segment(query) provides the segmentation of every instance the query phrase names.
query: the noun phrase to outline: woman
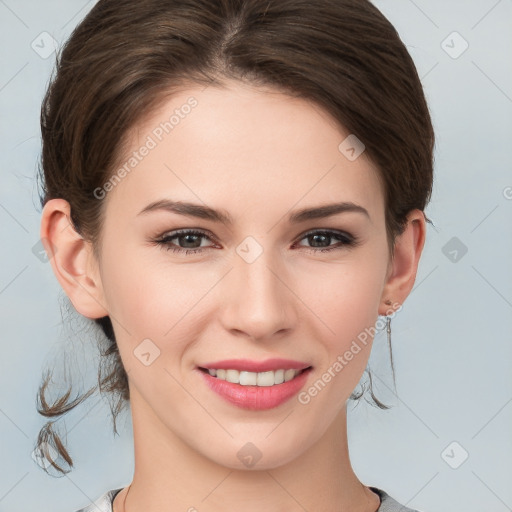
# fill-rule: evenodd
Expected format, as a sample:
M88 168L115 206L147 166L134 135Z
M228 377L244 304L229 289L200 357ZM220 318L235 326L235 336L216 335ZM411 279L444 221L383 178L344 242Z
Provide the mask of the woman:
M94 505L81 510L123 512L258 510L281 511L409 511L380 488L364 486L352 469L348 453L346 405L365 370L379 316L394 317L412 289L425 239L425 209L432 191L434 135L428 109L415 66L394 28L370 2L358 0L168 0L100 0L75 30L63 50L42 107L42 215L41 232L56 277L78 313L97 322L109 343L99 375L99 390L120 398L115 413L129 403L134 430L135 468L133 481L126 488L107 491ZM63 414L87 398L93 390L72 402L45 403L49 376L40 388L41 413L49 417ZM40 433L39 445L51 446L72 467L72 459L49 423ZM52 466L65 471L53 458Z

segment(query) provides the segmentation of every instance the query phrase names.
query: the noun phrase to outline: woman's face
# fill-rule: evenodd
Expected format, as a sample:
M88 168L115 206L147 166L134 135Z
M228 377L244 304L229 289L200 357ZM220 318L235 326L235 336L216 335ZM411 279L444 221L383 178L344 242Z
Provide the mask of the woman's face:
M133 131L117 168L119 178L96 192L106 209L99 266L104 303L112 320L130 387L132 411L144 411L144 420L213 461L234 468L244 468L243 454L262 453L259 469L287 463L318 441L341 411L367 365L372 339L360 334L375 325L382 302L389 261L385 225L383 192L376 171L353 138L338 146L348 137L318 106L285 95L232 83L229 89L193 87L174 96ZM238 372L225 373L230 383L199 368L242 370L242 382L263 384L255 388L237 384ZM309 215L299 212L344 203L349 206L324 217L321 210ZM268 385L294 373L268 370L310 368L288 383ZM285 361L263 364L274 359L294 360L298 365ZM181 212L173 211L172 203L182 203ZM178 236L178 230L198 233ZM168 207L149 207L160 202Z

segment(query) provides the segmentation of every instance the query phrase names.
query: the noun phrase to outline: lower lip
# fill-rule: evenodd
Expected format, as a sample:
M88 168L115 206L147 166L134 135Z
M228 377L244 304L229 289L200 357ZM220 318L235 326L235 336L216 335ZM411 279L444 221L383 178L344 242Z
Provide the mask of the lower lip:
M253 385L245 386L238 384L229 382L212 376L208 373L198 369L199 373L203 376L207 385L216 393L229 402L241 408L251 410L264 410L273 408L278 406L285 402L297 394L304 385L312 368L309 368L291 380L278 385L268 386L257 386Z

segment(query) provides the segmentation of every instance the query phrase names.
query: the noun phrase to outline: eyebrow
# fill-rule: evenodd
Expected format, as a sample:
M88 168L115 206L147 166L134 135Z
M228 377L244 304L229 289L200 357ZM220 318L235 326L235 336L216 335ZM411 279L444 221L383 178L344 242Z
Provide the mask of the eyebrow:
M175 201L168 199L163 199L152 202L141 210L138 215L146 214L150 212L162 210L186 216L194 217L221 223L227 225L233 225L233 218L224 210L217 210L203 205L181 201ZM351 212L361 213L370 219L368 211L363 207L352 202L339 202L312 207L306 207L289 214L287 218L289 223L294 224L302 223L307 221L329 217L340 213Z

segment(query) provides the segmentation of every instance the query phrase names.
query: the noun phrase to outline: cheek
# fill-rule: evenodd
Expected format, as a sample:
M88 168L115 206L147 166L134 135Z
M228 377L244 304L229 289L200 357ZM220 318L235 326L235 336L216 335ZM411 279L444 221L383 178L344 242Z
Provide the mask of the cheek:
M386 267L385 255L381 258L371 256L371 250L358 252L338 265L331 264L315 271L313 279L310 274L301 281L299 296L307 297L308 303L319 318L328 328L325 332L330 332L335 343L339 344L355 337L364 329L373 325L377 319Z
M144 339L151 339L162 353L171 350L173 358L185 347L187 339L194 339L195 330L200 328L203 305L202 298L208 294L218 278L211 272L198 272L195 266L173 263L165 257L165 252L158 248L124 248L118 251L113 240L105 248L105 252L108 256L103 265L104 273L103 283L108 306L120 344L121 352L133 351Z
M303 285L302 292L310 298L313 310L319 318L322 325L320 339L324 353L319 370L319 377L323 382L317 382L316 389L311 390L313 395L325 386L328 390L320 401L327 400L327 395L338 404L338 399L346 399L357 385L366 367L370 354L387 264L386 245L371 245L363 251L357 252L338 266L330 265L323 271L315 272L315 281L308 280L315 285L307 287Z
M365 273L356 271L356 264L334 275L333 280L318 287L316 291L316 307L322 324L329 327L320 328L323 335L319 336L318 353L322 355L319 360L315 377L299 396L299 403L306 405L311 404L311 422L318 422L317 410L327 411L322 421L323 428L326 428L357 386L367 365L372 346L375 325L378 317L378 307L380 296L380 289L375 285L378 272L370 272L368 267L364 266Z

